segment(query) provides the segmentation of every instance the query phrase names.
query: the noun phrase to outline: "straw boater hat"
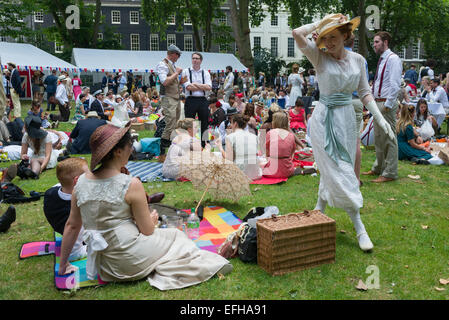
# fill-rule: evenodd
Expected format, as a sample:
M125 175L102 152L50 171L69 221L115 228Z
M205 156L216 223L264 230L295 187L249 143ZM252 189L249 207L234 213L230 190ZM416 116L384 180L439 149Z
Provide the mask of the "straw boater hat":
M13 67L14 68L16 68L16 64L12 62L8 62L7 65L9 65Z
M110 124L103 125L97 128L93 133L90 139L89 143L92 153L90 168L92 172L100 162L114 147L127 132L130 128L132 122L128 122L123 128Z
M350 24L352 33L359 26L360 22L360 17L356 17L348 21L347 17L339 13L335 13L337 14L332 14L325 17L324 20L328 23L320 24L316 31L318 35L316 40L316 44L318 48L323 49L325 44L321 41L323 36L331 32L336 29L345 25Z
M99 118L98 113L95 111L89 111L86 117L88 118L93 117Z

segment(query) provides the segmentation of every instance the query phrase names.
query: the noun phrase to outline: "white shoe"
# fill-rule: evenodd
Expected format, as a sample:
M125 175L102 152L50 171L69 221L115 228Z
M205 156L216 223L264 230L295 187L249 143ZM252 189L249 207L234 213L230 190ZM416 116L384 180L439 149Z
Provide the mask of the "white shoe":
M365 232L362 233L357 235L357 238L359 243L359 247L364 251L368 251L373 249L373 244L370 239L367 233Z
M75 261L83 259L87 257L87 247L88 246L84 245L77 250L72 251L68 259L69 262Z

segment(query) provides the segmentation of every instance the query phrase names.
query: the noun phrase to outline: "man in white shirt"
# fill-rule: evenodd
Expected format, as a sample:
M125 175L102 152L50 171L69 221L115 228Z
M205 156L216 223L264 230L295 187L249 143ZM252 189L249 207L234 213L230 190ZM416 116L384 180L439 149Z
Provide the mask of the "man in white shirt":
M435 79L431 80L430 86L427 91L428 91L428 93L426 97L429 102L441 103L447 114L449 113L449 104L448 97L446 92L440 85L440 80L437 78L433 78Z
M207 135L208 128L209 110L208 106L209 104L206 97L206 93L212 89L212 84L210 75L208 71L201 68L201 64L203 60L203 56L197 52L192 53L192 68L187 68L182 71L182 78L186 78L187 80L184 84L186 100L184 108L185 118L193 118L194 120L197 114L201 124L201 134L202 136L201 141L203 148L208 140L208 133Z
M57 121L66 122L69 120L70 114L70 105L68 97L66 84L67 80L67 78L64 74L58 77L58 79L59 83L56 90L55 98L57 102L59 108L60 114L58 115L50 114L50 119L53 121Z
M380 31L374 37L374 51L380 56L372 89L375 100L379 109L393 131L396 132L396 112L398 107L397 100L398 95L401 88L402 70L402 63L400 58L388 48L391 41L391 36L388 32ZM371 182L381 183L394 180L398 178L398 145L396 135L393 140L385 132L375 121L374 123L376 158L371 170L362 174L367 175L378 175L379 177Z
M234 79L234 75L232 71L232 66L227 66L226 69L226 76L223 87L223 90L225 94L224 100L227 102L229 101L229 96L233 93Z

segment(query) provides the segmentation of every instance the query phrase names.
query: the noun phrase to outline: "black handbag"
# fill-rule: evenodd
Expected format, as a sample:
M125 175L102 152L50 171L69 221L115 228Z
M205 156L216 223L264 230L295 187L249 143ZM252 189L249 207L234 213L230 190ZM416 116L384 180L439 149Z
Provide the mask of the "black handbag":
M246 224L243 230L239 240L238 249L239 258L244 262L249 263L257 263L257 231L256 227L252 227Z
M22 179L37 179L38 177L38 175L31 170L29 161L27 160L23 160L18 164L17 169L17 176L18 176Z

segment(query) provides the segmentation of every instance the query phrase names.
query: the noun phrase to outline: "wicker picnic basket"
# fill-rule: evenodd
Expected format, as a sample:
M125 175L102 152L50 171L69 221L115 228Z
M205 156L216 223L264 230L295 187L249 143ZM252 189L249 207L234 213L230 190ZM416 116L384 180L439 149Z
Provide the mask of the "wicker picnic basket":
M257 221L257 243L258 255L257 257L258 265L272 275L279 275L320 265L335 262L336 238L336 222L319 211L305 211L301 213L291 213L287 215L280 216L267 219L261 219Z

